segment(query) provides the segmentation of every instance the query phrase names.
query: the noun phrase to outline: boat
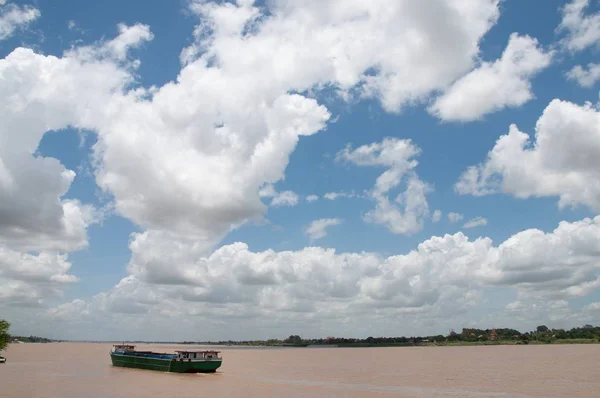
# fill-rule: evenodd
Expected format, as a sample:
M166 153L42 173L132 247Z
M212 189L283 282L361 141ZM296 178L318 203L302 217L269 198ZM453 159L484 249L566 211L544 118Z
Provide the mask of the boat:
M172 353L164 353L149 351L139 351L135 349L136 345L119 344L115 344L110 352L112 366L180 373L214 373L222 365L222 358L219 351L210 350L192 351L175 351Z

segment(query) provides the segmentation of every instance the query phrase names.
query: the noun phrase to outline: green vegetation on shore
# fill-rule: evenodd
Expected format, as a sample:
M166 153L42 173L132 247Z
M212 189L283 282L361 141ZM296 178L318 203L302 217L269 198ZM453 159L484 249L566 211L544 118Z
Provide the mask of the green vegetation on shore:
M34 336L11 336L11 341L16 341L24 343L44 343L57 342L60 340L55 340L42 337Z
M562 329L550 329L544 325L540 325L533 331L522 333L515 329L506 328L486 329L463 328L461 333L457 333L452 330L446 335L399 337L369 337L365 339L356 338L332 337L313 339L304 339L297 335L292 335L284 339L223 341L185 341L181 342L167 341L125 341L129 343L179 344L208 345L245 346L288 347L306 347L310 346L337 347L382 347L405 346L449 346L482 345L542 344L585 344L600 343L600 326L587 325L566 330ZM34 336L11 336L8 332L10 323L0 318L0 351L6 348L9 342L36 343L65 342L65 340L56 340Z
M2 319L0 319L0 351L4 350L8 344L10 340L10 335L8 332L10 327L10 323Z
M267 346L296 347L319 346L356 347L422 346L450 346L473 345L499 345L522 344L577 344L600 343L600 327L589 325L568 330L560 329L550 329L544 325L540 325L533 331L522 333L517 330L508 328L486 329L463 328L461 333L456 333L452 331L447 335L400 337L369 337L365 339L353 338L330 337L318 339L303 339L298 335L292 335L285 339L256 340L248 341L201 341L195 342L189 341L179 342L183 344L214 345L243 346Z
M56 342L59 340L54 340L42 337L32 336L21 336L13 335L9 334L10 323L4 319L0 319L0 351L4 350L9 343L21 342L19 343L45 343Z

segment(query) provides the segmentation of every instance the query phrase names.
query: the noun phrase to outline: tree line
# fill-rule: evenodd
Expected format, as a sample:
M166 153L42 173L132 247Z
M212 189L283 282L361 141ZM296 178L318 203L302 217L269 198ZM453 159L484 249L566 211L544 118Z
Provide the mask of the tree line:
M545 325L538 326L535 330L523 333L515 329L507 328L484 329L470 328L463 328L459 334L452 330L446 335L386 337L375 337L371 336L364 339L359 338L331 337L311 339L305 339L296 334L283 339L256 340L198 341L184 341L178 343L185 344L271 346L325 346L329 345L344 346L391 346L466 343L489 342L493 341L500 342L511 342L519 344L565 342L600 342L600 326L593 326L588 324L581 327L575 327L570 330L549 328ZM24 342L46 343L56 341L60 341L36 336L10 336L9 331L10 323L0 318L0 351L4 350L10 341L15 339Z
M459 334L451 330L447 335L384 337L375 337L371 336L364 339L359 338L333 337L310 339L305 339L298 335L292 335L283 339L232 341L200 341L196 342L186 341L182 344L208 344L231 345L270 346L317 346L321 345L354 346L385 346L420 345L440 343L455 343L500 342L510 342L518 344L564 342L568 340L592 342L600 342L600 326L585 325L581 327L576 327L569 330L561 329L551 329L544 325L540 325L535 330L523 333L515 329L509 328L482 329L472 328L463 328Z
M9 343L16 340L17 341L27 343L46 343L58 341L42 337L34 336L18 336L9 334L10 323L4 319L0 319L0 351L5 350Z

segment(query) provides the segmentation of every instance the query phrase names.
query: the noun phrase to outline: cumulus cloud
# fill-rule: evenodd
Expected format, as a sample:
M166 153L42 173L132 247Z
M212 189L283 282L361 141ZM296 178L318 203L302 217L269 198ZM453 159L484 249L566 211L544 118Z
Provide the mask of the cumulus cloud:
M562 8L562 20L558 28L559 31L566 32L566 36L563 41L566 47L572 51L580 51L585 49L590 46L597 45L600 39L600 11L590 15L585 15L585 10L590 4L589 0L573 0Z
M600 78L600 64L590 63L587 65L587 69L579 65L574 66L566 75L569 80L574 80L582 87L589 88L593 87Z
M25 27L40 17L41 15L40 10L28 5L20 6L13 4L5 4L4 0L0 2L0 41L8 38L14 34L14 32Z
M519 107L533 98L530 81L532 77L551 64L551 54L540 48L537 41L531 37L512 34L501 58L493 62L485 62L477 68L453 83L451 87L435 100L429 111L445 121L471 121L480 119L487 114L509 107Z
M600 216L593 219L587 218L581 221L571 223L562 221L551 234L535 229L526 230L513 235L499 246L496 261L494 267L496 271L489 274L491 278L486 280L492 283L507 286L516 286L522 297L541 296L559 299L588 295L600 287L599 269L597 263L600 250L594 242L600 229Z
M455 212L449 212L447 216L449 221L452 223L455 223L462 220L464 217L463 215Z
M361 146L354 150L349 146L336 154L336 160L350 162L360 166L372 166L387 167L386 171L377 178L374 188L370 191L370 196L376 203L375 209L366 213L364 217L365 221L386 226L392 233L409 235L422 230L425 218L429 215L429 210L426 195L432 191L432 186L420 180L414 169L419 164L414 158L420 154L420 149L409 140L404 140L393 138L385 138L383 141ZM390 191L399 186L403 180L406 186L405 192L400 192L392 202L389 197Z
M555 327L571 327L575 325L579 326L587 320L586 312L584 308L579 312L574 312L566 300L548 300L544 301L536 300L518 300L510 303L506 307L506 314L512 319L523 321L534 322L531 326L550 323Z
M208 256L155 257L154 261L164 261L158 268L166 272L176 259L192 277L187 285L151 285L132 275L125 278L112 289L97 296L85 306L80 301L72 303L73 308L83 308L96 316L122 313L165 318L202 316L208 320L219 314L219 321L247 317L262 323L274 317L284 325L295 321L297 326L308 320L336 324L339 331L347 321L350 325L413 316L419 319L455 317L480 303L482 290L488 287L502 286L516 289L518 302L508 305L507 311L521 311L533 302L542 300L558 312L569 298L589 295L600 288L600 250L597 243L600 238L600 216L575 222L561 222L554 231L546 233L536 229L522 231L495 246L490 238L470 239L461 232L428 239L408 253L386 257L371 253L338 253L332 249L309 247L296 251L275 251L251 252L246 244L239 243L223 246ZM58 307L54 312L66 312L65 307Z
M103 47L109 54L119 60L125 59L130 49L138 47L144 42L153 40L154 37L148 25L140 24L136 24L131 26L122 23L118 24L118 33L116 38L106 43Z
M265 10L250 3L192 2L191 8L199 18L192 45L182 53L183 67L175 80L160 87L140 88L132 71L140 64L131 53L154 37L147 25L118 25L116 38L70 49L60 57L44 55L19 47L0 61L0 120L0 167L2 234L13 248L18 236L49 235L45 247L68 251L83 246L85 229L94 211L77 202L62 200L75 175L55 160L33 155L44 133L69 127L96 132L97 142L93 148L93 166L97 185L114 199L115 211L145 230L131 237L132 257L127 269L144 280L160 280L160 264L151 245L158 244L170 256L207 255L228 232L245 222L261 217L267 207L261 202L260 187L282 180L288 161L299 139L323 130L331 116L327 108L302 93L330 86L344 98L377 97L388 111L399 111L403 106L426 98L431 92L446 86L471 68L479 50L479 41L499 17L498 0L467 2L454 0L432 1L417 7L409 1L375 2L270 2ZM414 230L427 211L422 202L426 186L417 178L411 178L405 195L397 197L406 214L382 196L373 219L395 225L398 232ZM176 266L168 280L189 282L191 277ZM54 243L48 231L56 231Z
M595 302L593 303L587 304L583 309L584 312L594 312L600 314L600 302Z
M326 199L331 200L335 200L339 198L354 198L359 196L353 192L345 192L341 191L343 192L330 192L326 193L323 197Z
M2 286L10 286L11 297L55 295L70 278L65 257L41 257L45 290L31 293L24 254L37 240L42 249L68 251L85 246L85 229L97 216L93 208L63 198L75 176L57 161L33 155L44 132L71 126L96 132L99 140L94 147L94 172L98 185L114 198L116 210L144 230L131 236L127 279L88 302L73 301L49 311L49 315L68 319L75 314L129 314L139 318L138 331L161 329L161 320L184 316L182 326L195 330L185 317L210 319L206 327L215 329L223 319L276 319L280 325L302 327L311 319L321 319L324 326L348 325L349 330L389 324L390 315L414 316L416 322L433 317L449 316L479 303L482 286L515 286L522 295L583 295L597 287L597 256L586 241L566 241L569 227L591 239L598 227L597 219L562 225L549 235L536 230L495 247L487 237L472 241L461 233L428 239L408 254L388 257L370 253L338 253L332 249L314 248L284 252L253 252L242 242L215 249L224 235L244 222L261 216L266 210L261 189L282 180L291 154L301 138L324 130L332 114L318 101L320 88L331 88L346 100L376 97L387 111L397 112L459 82L471 70L479 52L478 43L498 18L498 1L433 0L421 2L387 0L382 2L284 1L269 2L267 12L249 2L228 3L192 2L199 19L193 45L182 52L183 68L175 80L160 87L142 88L136 85L132 50L153 39L146 25L118 26L117 38L66 52L62 57L44 56L19 47L1 61L0 101L12 98L0 107L0 205L2 241L19 256L18 265L2 266ZM429 212L426 196L431 189L415 172L419 149L409 141L393 139L342 151L340 157L356 165L386 168L369 194L377 205L365 218L397 233L408 234L421 230ZM592 173L594 154L592 127L582 130L592 119L573 125L582 131L570 145L580 140L587 162L577 163L564 152L559 158L565 166ZM531 237L565 248L558 258L544 258L545 275L538 275L539 257L524 255L535 248ZM487 67L505 74L503 66L526 69L537 60L515 50L524 60L502 58ZM573 178L571 196L586 197L594 187L582 190L583 180ZM519 75L522 92L530 78ZM524 37L516 37L511 43L527 44ZM392 191L404 184L404 190L393 198ZM16 154L1 151L9 146ZM581 253L573 263L572 253ZM310 90L316 98L302 94Z
M292 191L288 190L280 192L277 192L272 184L267 184L259 190L259 196L261 197L272 198L270 204L271 206L275 207L290 206L294 206L298 204L299 200L299 196Z
M58 160L36 154L37 148L45 132L75 126L82 128L93 127L100 117L105 106L113 97L114 92L130 82L130 76L121 68L94 51L94 47L83 47L76 52L70 51L62 58L41 56L28 49L18 48L0 61L0 117L4 121L0 126L0 224L0 239L13 247L28 250L58 250L71 251L87 245L86 227L99 219L95 209L76 200L62 199L76 176L74 171L66 169Z
M441 220L442 214L441 210L435 210L432 215L432 222L435 223L439 222Z
M488 222L486 218L482 217L475 217L464 224L463 228L467 229L474 228L479 226L483 226L487 225Z
M535 142L530 143L530 138L526 133L519 131L516 125L511 125L508 134L500 137L484 163L469 167L461 176L455 186L457 193L479 196L503 192L519 198L559 196L559 207L581 204L595 210L600 209L600 187L597 183L600 179L600 113L588 103L582 106L569 102L554 99L546 108L536 124Z
M93 128L102 117L102 110L124 86L133 81L126 69L129 62L114 63L122 60L103 50L105 46L120 38L68 51L61 57L38 55L29 49L17 48L0 61L0 120L0 206L0 278L4 287L0 302L24 305L41 305L45 298L60 296L63 284L78 281L75 276L67 274L71 266L65 253L85 248L88 244L87 227L102 220L106 211L73 199L64 198L76 175L74 171L65 168L57 159L42 156L36 152L41 140L46 131L58 131L68 127ZM133 44L131 39L125 47Z
M314 195L308 195L306 198L307 201L309 202L313 202L318 200L319 198L318 196L313 194Z
M37 254L33 254L18 252L0 244L0 286L0 303L18 307L27 306L41 306L48 297L59 297L62 293L62 287L66 284L78 281L77 277L67 273L72 266L67 260L67 255L61 254L44 252Z
M306 228L305 232L311 240L315 240L323 238L327 235L327 228L341 224L342 220L338 218L323 218L312 221L310 225Z
M294 206L298 204L299 200L298 195L293 192L294 191L283 191L279 193L273 198L271 202L271 206L277 207L286 206Z
M377 97L387 111L397 111L406 103L425 98L430 92L445 86L470 69L479 50L478 42L499 18L498 0L468 1L447 0L426 2L417 6L410 1L385 0L376 2L341 2L333 0L319 1L312 0L304 2L273 1L269 3L269 16L265 15L251 2L243 2L238 5L196 1L192 2L192 10L204 20L194 32L197 42L182 52L183 62L190 62L200 54L207 58L215 56L219 65L227 65L231 72L256 75L259 71L262 83L302 91L316 85L331 84L345 94Z

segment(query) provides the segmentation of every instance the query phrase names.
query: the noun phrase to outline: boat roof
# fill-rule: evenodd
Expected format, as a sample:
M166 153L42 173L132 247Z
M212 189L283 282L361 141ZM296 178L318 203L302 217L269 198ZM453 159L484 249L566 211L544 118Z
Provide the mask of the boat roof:
M174 352L179 353L219 353L222 351L208 350L177 350Z
M135 345L125 344L115 344L112 346L120 348L133 348L137 347Z

